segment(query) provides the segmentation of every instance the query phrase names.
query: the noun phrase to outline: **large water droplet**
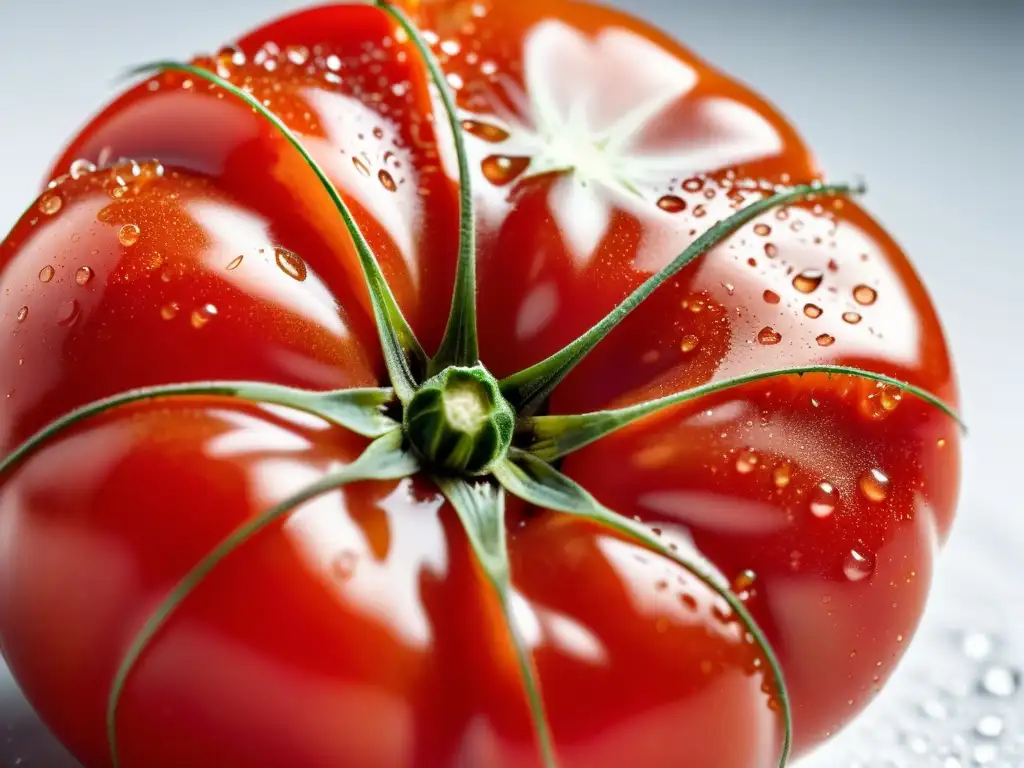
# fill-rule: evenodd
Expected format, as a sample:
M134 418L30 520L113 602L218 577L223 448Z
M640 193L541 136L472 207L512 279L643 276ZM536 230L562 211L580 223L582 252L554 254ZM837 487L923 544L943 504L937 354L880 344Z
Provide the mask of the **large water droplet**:
M704 187L704 180L694 177L684 181L683 186L684 189L689 192L698 192Z
M1019 690L1021 681L1021 674L1019 670L1001 665L994 665L989 667L983 672L978 685L981 692L994 697L1005 698L1012 696Z
M762 295L763 299L766 303L773 304L778 304L780 301L780 297L778 294L771 290L766 289Z
M499 143L509 138L508 132L498 126L491 124L474 120L464 120L461 127L468 133L489 143Z
M16 318L19 323L24 321L27 317L30 309L26 306L22 306L18 311Z
M305 280L307 276L307 268L303 260L296 254L282 247L276 246L274 248L276 264L282 271L290 277L300 282Z
M45 215L53 215L59 212L63 205L63 200L60 194L52 191L42 195L38 202L38 210Z
M821 316L823 312L823 310L815 304L809 303L804 305L803 311L806 316L810 318L815 319Z
M485 177L493 184L497 186L504 186L515 180L530 165L530 157L513 157L494 155L485 158L482 162L482 170Z
M890 484L889 478L879 469L872 469L859 477L858 486L862 495L870 501L878 504L887 498L889 492Z
M197 329L201 329L214 317L218 314L218 310L215 305L207 303L193 310L190 320L193 327Z
M754 233L760 236L766 236L770 235L771 231L771 227L764 223L757 223L753 229Z
M778 253L778 247L771 243L766 243L763 248L765 255L769 258L775 258Z
M869 286L861 284L857 286L853 289L853 297L860 305L871 305L877 300L877 291Z
M855 325L861 322L862 317L859 313L853 312L843 312L842 319L849 324Z
M793 278L792 285L799 291L803 293L811 293L817 289L821 284L823 280L823 273L819 270L808 269L801 272Z
M759 462L758 456L752 451L747 450L740 453L736 460L735 466L737 471L741 474L749 474L755 469Z
M378 179L384 189L390 192L395 192L397 189L397 185L394 179L386 169L381 169L378 173Z
M81 313L81 309L79 303L72 299L63 302L58 306L56 315L58 324L62 326L71 326L77 321Z
M55 274L54 266L50 265L46 265L38 272L38 278L41 282L46 283L50 282L53 278Z
M76 283L83 286L90 282L94 274L92 269L87 266L81 266L76 272Z
M766 326L759 331L757 335L757 340L759 344L766 345L773 345L777 344L781 341L782 337L780 333L770 327Z
M1004 722L1002 718L996 715L986 715L979 719L974 729L976 734L984 738L997 738L1001 736L1004 730Z
M131 247L137 243L140 235L140 229L136 224L130 223L121 227L118 234L119 242L126 247Z
M821 481L812 492L809 508L814 517L825 518L834 513L839 501L839 494L836 488L830 482Z
M692 352L699 344L699 338L692 334L687 334L682 339L680 345L680 350L684 353Z
M816 337L816 341L819 346L826 347L831 346L835 341L835 337L827 333L823 333Z
M848 552L843 564L843 572L846 578L853 582L861 581L871 576L875 569L875 561L874 557L854 549Z
M75 159L70 165L69 170L69 174L71 178L76 180L95 171L96 167L93 163L86 159Z
M667 212L672 213L678 213L684 211L687 206L686 201L675 195L664 195L657 202L658 207Z

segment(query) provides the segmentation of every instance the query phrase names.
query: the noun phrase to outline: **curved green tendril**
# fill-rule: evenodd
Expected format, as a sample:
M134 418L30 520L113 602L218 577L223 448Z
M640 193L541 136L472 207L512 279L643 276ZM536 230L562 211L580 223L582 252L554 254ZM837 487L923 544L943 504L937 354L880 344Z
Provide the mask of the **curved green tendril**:
M651 549L681 565L725 600L738 617L766 659L775 684L777 699L784 721L784 736L779 764L779 768L785 768L791 750L792 734L792 711L781 665L765 635L739 598L707 571L683 557L660 541L657 536L643 525L627 518L605 507L583 488L540 459L525 452L513 450L509 459L495 469L494 475L507 491L529 503L582 518L623 535Z
M537 410L544 400L574 367L628 315L668 279L753 218L774 207L818 196L859 193L863 190L847 184L825 185L816 183L800 185L758 200L711 227L662 270L649 278L593 327L561 350L542 361L501 381L502 392L520 414L529 416Z
M370 297L380 340L392 386L403 403L411 397L428 364L427 358L395 299L373 252L357 224L353 215L334 185L295 135L279 117L247 92L215 74L199 67L175 62L161 61L141 66L130 71L131 75L150 74L161 71L175 71L185 73L213 84L245 102L262 117L272 124L299 153L318 178L336 206L354 243Z
M369 388L318 392L256 382L213 381L138 388L92 402L69 412L40 430L20 445L0 462L0 476L47 441L59 433L84 420L116 407L140 401L185 396L224 396L262 404L286 406L315 415L366 437L379 437L401 426L385 414L382 409L394 399L393 390Z
M521 423L520 430L532 438L525 450L546 461L553 461L658 411L708 395L755 382L783 376L822 373L829 375L847 375L891 385L915 396L937 408L950 417L966 432L966 427L956 411L935 395L921 388L888 376L853 367L834 365L810 365L757 372L706 384L670 395L623 408L578 415L564 415L531 417Z
M402 11L386 0L376 0L376 4L395 19L408 36L420 55L439 94L451 128L458 162L460 187L460 240L454 290L449 318L443 339L429 366L428 377L451 365L473 367L479 360L476 308L476 235L470 165L454 95L436 58L416 28Z
M270 524L298 506L318 496L358 480L382 480L397 479L411 475L420 469L418 461L412 453L401 449L401 433L392 432L372 442L355 461L340 471L333 473L297 492L259 516L246 521L221 542L187 573L149 617L132 641L115 674L108 700L106 716L108 743L112 766L119 768L120 762L117 739L117 709L131 673L151 642L173 614L218 564Z
M458 514L474 552L498 599L517 659L543 767L556 768L558 764L540 687L539 677L534 661L511 610L511 578L507 546L504 495L502 488L486 481L472 482L438 475L435 480Z

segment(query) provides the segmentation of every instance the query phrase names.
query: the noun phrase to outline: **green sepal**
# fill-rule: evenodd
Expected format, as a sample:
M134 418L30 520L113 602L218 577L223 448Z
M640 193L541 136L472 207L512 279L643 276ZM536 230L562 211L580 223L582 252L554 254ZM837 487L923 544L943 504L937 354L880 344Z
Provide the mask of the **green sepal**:
M854 367L831 365L812 365L768 370L713 382L670 395L622 408L577 415L555 415L532 417L521 421L517 431L528 440L524 447L526 451L546 461L553 461L658 411L712 394L755 382L783 376L822 373L829 375L847 375L891 385L915 396L940 410L955 421L962 430L966 431L963 421L955 410L935 395L921 388L891 377Z
M458 163L460 188L460 240L453 297L445 334L428 368L428 376L432 376L449 366L472 366L479 361L476 307L476 233L470 165L454 95L436 58L418 30L401 10L386 0L377 0L376 5L393 17L409 37L421 57L438 92L451 128Z
M342 470L332 473L290 496L261 515L245 522L219 544L187 573L149 617L129 646L116 671L109 696L106 717L108 743L112 765L116 768L120 765L117 738L117 709L131 673L146 650L174 613L212 571L217 565L273 522L302 504L320 495L360 480L387 480L404 478L419 471L420 465L415 455L402 447L401 432L394 431L372 442L358 458Z
M185 73L213 84L245 102L258 114L272 124L297 151L319 180L333 201L353 241L365 279L389 376L396 393L403 404L411 397L428 366L429 362L393 295L373 252L357 224L349 208L330 179L305 148L299 139L278 116L247 92L215 74L202 68L177 62L163 61L140 66L130 71L130 75L150 75L162 71L175 71Z
M575 482L535 456L513 449L509 459L494 468L494 476L507 491L531 504L583 518L635 541L683 566L725 600L736 614L766 658L777 689L778 703L783 716L785 732L779 763L780 768L785 768L791 750L792 732L792 712L781 666L766 637L741 601L703 565L683 557L666 545L648 528L605 507Z
M0 462L0 476L50 439L79 422L117 407L136 402L164 398L199 396L220 396L240 399L260 404L280 405L316 415L332 423L367 437L376 438L399 428L400 424L384 412L385 407L395 399L392 389L361 388L345 390L313 391L257 382L211 381L138 388L92 402L71 411L49 424L22 443Z
M436 476L434 480L456 511L474 553L499 602L517 659L543 768L557 768L558 763L546 714L536 665L511 611L511 581L506 532L504 490L487 480L471 481L445 476Z
M521 415L528 416L534 414L550 393L587 354L663 283L742 226L771 208L796 202L813 197L855 193L863 191L845 184L825 185L816 183L797 186L758 200L712 226L663 269L649 278L600 321L578 338L546 359L501 381L502 392Z

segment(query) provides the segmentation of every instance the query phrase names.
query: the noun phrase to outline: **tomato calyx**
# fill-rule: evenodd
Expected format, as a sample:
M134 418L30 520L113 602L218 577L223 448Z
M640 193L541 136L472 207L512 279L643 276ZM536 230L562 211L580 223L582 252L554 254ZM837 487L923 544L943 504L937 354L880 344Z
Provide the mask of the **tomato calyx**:
M435 57L404 13L383 0L374 4L395 19L425 62L452 128L460 175L460 240L450 315L441 344L433 357L427 356L397 303L375 255L338 190L284 122L248 92L202 67L169 62L148 65L135 72L180 71L202 80L247 104L281 133L321 181L352 239L362 270L391 388L314 392L252 382L206 382L134 390L83 406L43 429L0 463L1 474L60 432L92 415L133 402L163 397L220 396L296 408L373 439L361 456L342 470L326 476L238 528L205 557L175 586L130 645L114 678L108 703L107 728L113 765L118 766L117 731L118 704L136 664L175 610L216 566L259 531L306 500L356 481L394 479L427 472L458 515L471 547L501 609L518 664L541 761L548 768L558 763L535 662L511 608L511 580L505 519L505 493L511 493L530 504L582 518L637 543L687 568L727 601L748 642L760 648L774 690L769 702L780 712L784 727L779 766L785 766L791 746L791 718L783 673L766 638L740 600L697 552L680 553L646 526L612 511L551 465L554 460L658 411L716 392L769 378L813 372L861 377L898 386L957 418L952 409L930 393L883 375L843 366L811 366L765 371L710 384L626 408L578 415L541 416L535 415L565 376L658 287L749 221L770 208L826 196L855 194L859 187L813 183L769 192L757 188L755 201L710 228L662 270L653 275L592 328L546 359L498 382L480 363L476 311L476 246L471 175L455 101Z

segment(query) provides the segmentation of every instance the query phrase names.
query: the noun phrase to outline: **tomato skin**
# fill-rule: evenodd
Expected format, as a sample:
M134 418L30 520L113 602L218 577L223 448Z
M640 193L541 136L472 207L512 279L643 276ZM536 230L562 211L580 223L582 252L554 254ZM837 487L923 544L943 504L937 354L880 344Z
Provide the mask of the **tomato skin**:
M324 190L293 147L246 105L187 74L165 72L116 99L69 144L51 175L60 177L78 158L113 167L65 180L39 199L0 247L0 377L0 444L5 452L72 407L137 386L213 379L250 379L319 389L383 384L384 370L353 245ZM231 555L183 605L131 674L117 719L123 766L537 766L539 762L521 680L500 613L452 511L426 479L359 485L300 508ZM817 165L793 127L766 102L636 19L578 2L406 0L450 77L466 121L478 209L480 333L484 363L499 376L532 364L576 337L713 223L759 194L739 182L791 183L819 178ZM923 608L936 550L949 533L958 492L959 446L954 422L934 408L875 383L814 375L763 382L672 409L570 456L561 468L608 505L684 545L688 537L734 585L782 660L793 706L797 753L805 752L847 722L882 685L910 641ZM229 532L319 473L350 461L366 441L294 413L223 400L178 399L106 413L60 437L4 479L0 492L0 644L21 686L54 731L88 767L109 765L104 716L113 672L145 618L184 573ZM533 650L561 766L774 767L778 761L782 723L760 658L712 593L683 568L588 525L509 501L509 540L518 617ZM856 202L825 199L770 212L747 225L659 289L556 389L548 408L562 414L621 405L759 369L823 363L855 365L904 379L956 404L956 381L941 327L923 285L897 244ZM421 342L432 351L445 327L457 244L457 188L448 135L431 100L422 65L385 15L363 6L327 6L281 18L198 64L253 92L295 132L349 202ZM478 126L531 116L531 57L546 56L552 81L579 74L540 43L546 34L596 69L623 45L695 79L634 137L636 145L663 150L673 137L725 146L756 122L758 155L698 169L667 164L632 195L580 165L532 174L529 158ZM650 84L622 64L622 88L600 87L618 110ZM594 213L601 229L588 252L567 212ZM564 181L582 179L599 207L576 209ZM834 489L834 509L822 514L821 483ZM732 116L715 123L709 106L724 103ZM503 156L513 171L496 181L494 165Z

